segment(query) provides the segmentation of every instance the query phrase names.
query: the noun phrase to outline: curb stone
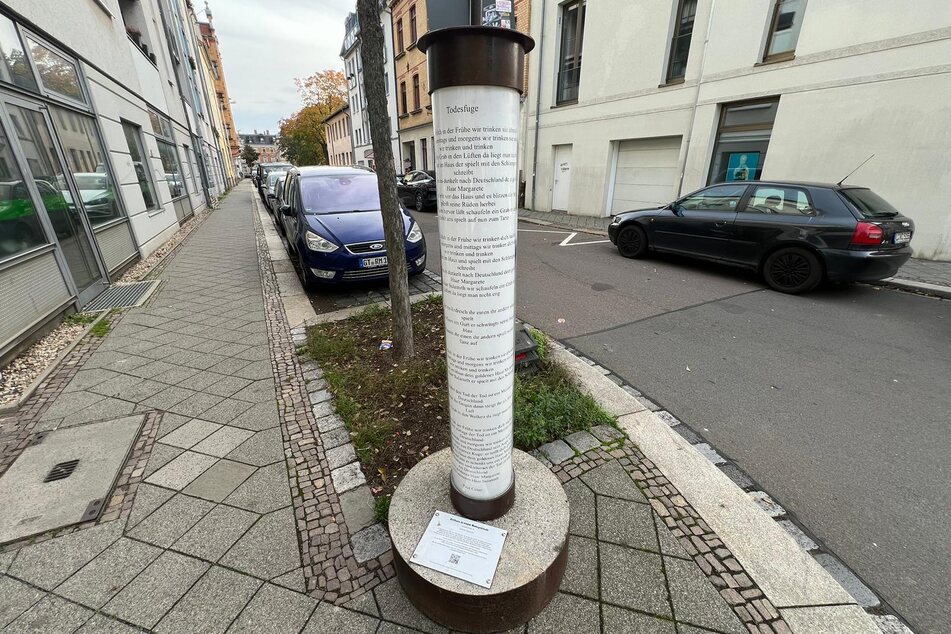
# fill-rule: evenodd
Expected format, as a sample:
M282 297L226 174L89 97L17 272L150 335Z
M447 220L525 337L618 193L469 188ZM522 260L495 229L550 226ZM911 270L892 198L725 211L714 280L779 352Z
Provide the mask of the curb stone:
M763 491L742 494L754 501L794 542L798 549L820 566L823 572L854 601L862 607L869 620L862 624L863 631L902 634L914 634L904 622L892 614L883 615L879 612L886 607L879 598L858 576L830 554L820 552L821 545L811 537L789 518L784 508ZM702 457L724 475L731 485L742 491L747 488L755 488L755 483L742 469L718 452L695 432L670 413L643 395L636 387L613 381L614 373L602 374L600 365L571 348L553 341L552 349L579 361L572 366L577 371L606 378L616 385L618 394L624 396L637 395L637 399L651 412L641 412L637 417L649 416L665 428L678 432L675 436L688 446L692 446ZM836 631L836 614L832 611L825 616L831 632ZM586 390L600 403L604 398L604 394L596 394ZM778 567L781 562L773 561L766 564ZM830 561L835 564L835 574L830 568ZM778 553L772 552L771 557L776 558Z

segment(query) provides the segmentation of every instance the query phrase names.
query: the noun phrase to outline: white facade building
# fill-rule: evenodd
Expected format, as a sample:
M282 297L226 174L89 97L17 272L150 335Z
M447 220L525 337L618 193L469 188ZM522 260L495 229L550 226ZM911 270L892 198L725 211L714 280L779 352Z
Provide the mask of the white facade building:
M196 78L194 15L182 0L101 0L65 5L58 0L8 0L0 3L0 45L4 54L0 66L0 298L0 359L5 358L56 321L64 311L82 308L135 261L152 253L175 233L182 222L224 189L225 184L215 143L215 127L201 78Z
M348 101L351 127L350 136L355 164L373 167L375 163L373 155L372 140L365 87L361 55L359 19L356 13L350 13L345 20L345 37L340 54L345 66L344 73L348 83ZM387 105L390 123L390 139L395 165L400 166L399 139L394 123L397 119L396 106L396 96L393 84L394 75L392 54L392 26L389 9L386 2L381 2L380 18L384 36L384 82L387 93Z
M764 0L755 3L708 0L601 0L597 2L534 0L531 33L538 45L532 57L521 162L526 185L526 207L597 216L666 202L713 182L751 178L837 182L872 154L876 155L847 182L868 186L916 221L917 231L912 243L917 257L951 260L951 215L945 201L951 178L951 5L945 0L917 0L912 7L883 0L858 3L835 0Z

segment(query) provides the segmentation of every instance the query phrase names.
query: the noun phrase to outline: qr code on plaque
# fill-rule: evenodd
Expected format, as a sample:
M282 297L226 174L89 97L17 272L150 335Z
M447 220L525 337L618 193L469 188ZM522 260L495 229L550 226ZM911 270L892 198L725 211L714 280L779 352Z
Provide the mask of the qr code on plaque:
M460 556L459 554L451 553L449 559L449 564L452 565L458 565L460 560Z

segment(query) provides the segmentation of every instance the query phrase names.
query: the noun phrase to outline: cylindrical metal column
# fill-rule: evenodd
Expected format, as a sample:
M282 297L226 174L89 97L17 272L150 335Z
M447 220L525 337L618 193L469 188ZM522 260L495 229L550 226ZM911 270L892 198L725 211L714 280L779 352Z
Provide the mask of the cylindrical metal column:
M503 516L514 503L514 478L512 466L514 369L513 346L515 309L515 254L517 210L518 99L522 89L524 56L535 44L529 37L512 30L489 27L458 27L429 32L417 44L428 55L435 133L439 219L452 448L451 499L457 511L474 520L490 520Z

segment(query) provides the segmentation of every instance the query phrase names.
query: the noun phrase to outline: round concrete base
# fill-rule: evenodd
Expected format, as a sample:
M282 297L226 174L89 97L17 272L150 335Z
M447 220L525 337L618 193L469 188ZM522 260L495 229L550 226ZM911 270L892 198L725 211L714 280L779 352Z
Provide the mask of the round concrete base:
M567 561L569 513L567 498L557 478L537 460L521 451L513 451L513 465L515 473L515 501L510 511L500 518L485 523L508 531L491 589L487 589L410 562L413 553L435 511L454 513L450 495L451 450L445 449L422 460L403 478L392 499L389 511L389 527L393 545L394 565L402 587L413 604L434 621L451 629L482 634L507 630L526 622L541 611L555 595L562 579Z

